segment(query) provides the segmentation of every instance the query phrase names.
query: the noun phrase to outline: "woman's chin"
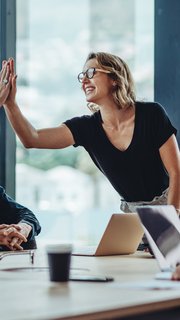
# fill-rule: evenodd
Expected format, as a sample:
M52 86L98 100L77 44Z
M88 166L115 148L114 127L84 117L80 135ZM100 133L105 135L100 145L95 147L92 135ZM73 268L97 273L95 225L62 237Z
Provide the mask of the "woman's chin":
M88 97L90 98L86 97L87 104L88 103L95 103L96 105L96 103L95 99Z
M90 97L86 97L86 101L89 102L93 102L91 98Z

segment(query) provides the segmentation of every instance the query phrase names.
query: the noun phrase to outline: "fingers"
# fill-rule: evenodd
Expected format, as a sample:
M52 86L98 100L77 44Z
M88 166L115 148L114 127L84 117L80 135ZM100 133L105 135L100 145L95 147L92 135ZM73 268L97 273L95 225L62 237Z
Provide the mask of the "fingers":
M27 240L25 236L19 232L17 230L15 227L11 227L7 228L4 232L5 237L6 236L10 236L11 238L16 237L19 239L20 239L24 242L27 242Z
M20 247L23 248L19 245L22 243L22 239L21 241L18 237L14 237L14 239L13 237L10 243L11 248L12 247L19 248L20 250Z
M0 244L7 247L11 250L13 250L13 248L10 244L10 243L12 239L7 237L2 236L4 237L2 237L1 235L0 240Z
M5 237L6 235L6 231L9 226L7 225L1 225L0 228L0 237Z
M18 250L23 250L23 247L18 244L16 244L13 248L13 249Z
M16 83L17 75L12 75L11 73L11 77L12 81L11 80L12 84L12 87L15 88L16 87Z
M6 72L7 70L8 62L7 61L3 61L2 65L1 76L1 82L4 78L5 79Z
M3 67L7 62L8 61L4 60L2 62L2 69Z
M21 226L18 224L11 224L7 226L10 227L15 227L17 230L21 230Z
M14 227L8 226L4 231L4 236L8 236L9 234L17 232L17 231Z
M0 236L0 244L5 246L9 248L11 250L23 250L23 247L21 246L22 242L26 242L27 240L23 238L22 240L19 236L10 237L12 236Z
M8 60L10 67L10 71L13 77L15 74L14 66L14 62L13 58L11 58Z
M7 245L6 243L6 247L8 247L11 251L22 250L23 250L23 247L21 246L17 243L16 242L14 246L12 246L8 243Z
M5 228L10 226L6 224L1 224L0 227L0 229L4 229Z
M4 61L2 61L2 67L0 73L0 81L1 79L2 73L3 71Z
M32 228L33 227L28 224L23 222L22 224L20 221L19 225L21 228L21 234L22 234L27 238L28 238L30 231L31 233Z
M13 58L9 58L8 61L4 60L2 62L2 69L0 73L0 78L1 82L4 80L8 80L9 82L10 75L14 76L15 75L14 70L14 62Z
M8 245L11 250L23 250L23 247L21 245L23 241L17 237L12 237L14 238L10 238L12 239L10 240Z
M23 247L21 246L22 242L27 242L27 240L25 236L19 232L21 230L21 226L15 224L9 225L3 224L1 225L0 226L0 244L7 246L10 250L23 250Z
M20 226L16 224L6 225L8 224L0 224L0 234L5 236L14 231L14 227L17 231L20 231L21 230L21 226Z
M15 74L14 61L11 57L8 61L4 60L2 63L2 69L0 73L0 106L3 105L5 106L6 105L12 101L13 102L15 102L16 90L16 81L17 75Z
M10 73L10 67L8 63L7 65L5 74L5 78L4 76L5 80L7 80L8 81L6 85L8 85L9 81Z

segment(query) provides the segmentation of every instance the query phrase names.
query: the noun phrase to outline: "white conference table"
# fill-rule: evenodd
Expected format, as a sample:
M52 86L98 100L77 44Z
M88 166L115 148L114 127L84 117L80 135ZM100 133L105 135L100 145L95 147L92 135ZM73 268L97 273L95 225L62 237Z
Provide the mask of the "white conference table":
M21 255L7 256L0 261L0 319L5 320L35 320L78 319L84 320L95 319L149 319L164 319L180 319L180 282L176 282L179 288L164 289L152 288L148 285L154 280L154 276L158 271L158 267L156 261L148 253L138 252L135 255L103 257L83 257L73 256L71 266L71 275L100 275L113 276L115 281L105 283L68 281L68 283L53 283L49 281L47 262L45 251L38 249L35 253L35 258L34 265L31 265L29 255Z

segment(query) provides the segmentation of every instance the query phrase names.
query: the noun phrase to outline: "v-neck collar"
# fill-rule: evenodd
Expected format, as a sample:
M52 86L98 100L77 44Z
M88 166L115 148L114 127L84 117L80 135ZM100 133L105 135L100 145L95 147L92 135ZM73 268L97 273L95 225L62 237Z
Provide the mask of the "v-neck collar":
M132 138L129 145L128 146L125 150L122 150L116 147L109 139L102 125L103 122L102 119L100 111L97 112L97 119L98 123L101 133L102 134L104 138L110 146L119 152L124 153L128 152L132 147L133 145L136 133L137 122L137 118L138 110L137 103L135 103L135 111L134 128Z

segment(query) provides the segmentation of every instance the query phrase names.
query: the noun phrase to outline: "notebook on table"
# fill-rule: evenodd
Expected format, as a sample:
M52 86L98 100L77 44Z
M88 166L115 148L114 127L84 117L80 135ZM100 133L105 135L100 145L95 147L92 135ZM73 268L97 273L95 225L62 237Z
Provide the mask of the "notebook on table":
M175 209L172 205L158 205L156 206L152 206L138 207L137 211L142 223L146 237L153 252L159 266L161 272L156 275L156 278L161 279L170 279L173 271L177 264L180 263L180 221Z
M131 254L135 252L142 238L144 232L139 218L136 213L120 213L116 214L112 214L112 215L103 234L99 243L97 246L90 246L86 247L74 248L72 253L73 255L92 256L105 256L112 255Z

